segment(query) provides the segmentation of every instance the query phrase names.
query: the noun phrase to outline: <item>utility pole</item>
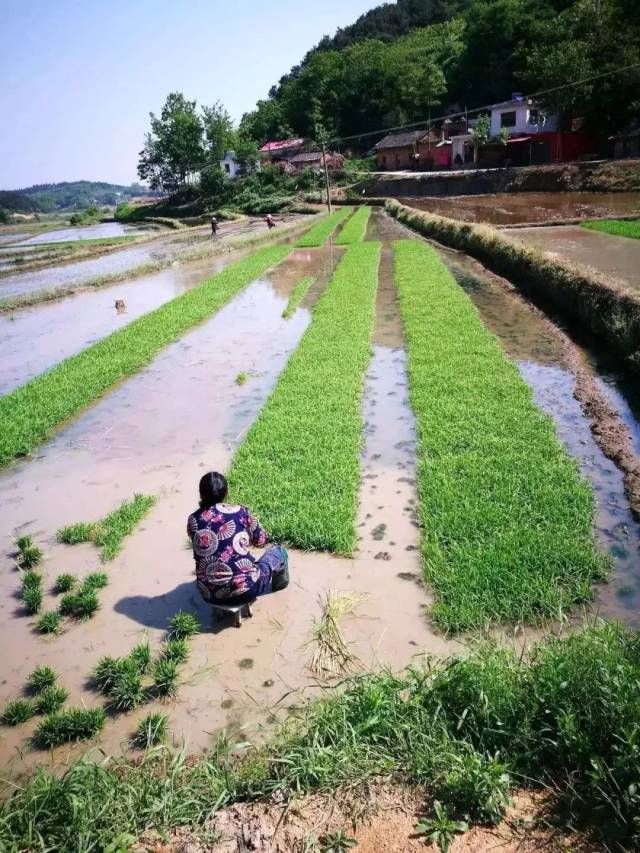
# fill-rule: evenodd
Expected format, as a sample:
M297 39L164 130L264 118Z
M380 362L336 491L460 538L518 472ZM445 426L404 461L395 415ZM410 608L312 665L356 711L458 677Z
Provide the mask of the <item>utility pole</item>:
M332 209L330 194L330 188L328 171L326 159L326 146L324 142L322 142L323 168L324 168L325 184L327 196L327 202L328 212L331 213Z

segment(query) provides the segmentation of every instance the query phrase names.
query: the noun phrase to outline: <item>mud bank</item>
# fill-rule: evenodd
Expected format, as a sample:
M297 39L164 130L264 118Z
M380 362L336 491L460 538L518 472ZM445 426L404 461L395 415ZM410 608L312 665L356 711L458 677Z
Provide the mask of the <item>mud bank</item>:
M497 169L475 170L429 173L403 173L377 174L362 181L356 189L360 191L366 190L367 195L383 197L403 197L479 195L489 193L544 192L631 192L640 191L640 160L621 160L590 163L577 163Z
M610 280L595 271L558 260L553 260L528 247L519 245L489 226L477 226L418 211L394 201L388 201L386 207L390 214L420 233L452 248L461 250L481 261L487 268L512 282L537 304L552 308L569 321L585 327L612 347L632 371L640 372L640 295L614 280Z

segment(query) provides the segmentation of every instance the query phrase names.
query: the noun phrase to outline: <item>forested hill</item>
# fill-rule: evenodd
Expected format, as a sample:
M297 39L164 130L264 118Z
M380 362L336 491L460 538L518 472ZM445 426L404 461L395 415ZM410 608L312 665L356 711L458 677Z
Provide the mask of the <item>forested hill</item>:
M291 134L316 138L321 134L345 136L426 119L429 113L438 114L446 108L472 108L509 98L513 91L532 92L564 86L546 98L546 106L566 115L582 115L590 125L607 134L640 118L640 69L574 86L576 81L640 62L640 3L636 0L400 0L395 4L384 4L362 15L355 23L324 39L270 90L269 98L258 102L256 109L243 118L242 128L259 143Z
M51 212L58 210L82 208L92 204L105 205L112 205L150 192L136 183L130 186L117 185L105 182L85 181L76 181L48 184L35 185L13 191L0 191L0 208L16 212Z

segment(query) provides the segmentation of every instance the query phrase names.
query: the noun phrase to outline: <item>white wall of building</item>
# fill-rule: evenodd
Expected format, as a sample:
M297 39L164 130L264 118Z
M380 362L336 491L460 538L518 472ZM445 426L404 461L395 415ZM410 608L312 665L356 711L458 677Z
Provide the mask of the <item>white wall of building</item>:
M554 131L558 128L555 116L546 114L534 104L530 104L527 100L510 102L494 105L491 110L491 137L499 136L504 126L510 135L531 134Z

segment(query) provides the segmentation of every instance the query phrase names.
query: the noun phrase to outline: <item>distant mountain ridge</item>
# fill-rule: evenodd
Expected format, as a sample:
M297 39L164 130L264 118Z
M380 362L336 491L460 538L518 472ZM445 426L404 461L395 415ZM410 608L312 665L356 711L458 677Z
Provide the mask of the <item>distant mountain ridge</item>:
M113 205L139 196L151 194L148 189L138 184L127 185L119 185L106 182L81 180L79 181L39 184L15 190L0 190L0 208L14 212L47 212L83 208L92 204L103 205Z

